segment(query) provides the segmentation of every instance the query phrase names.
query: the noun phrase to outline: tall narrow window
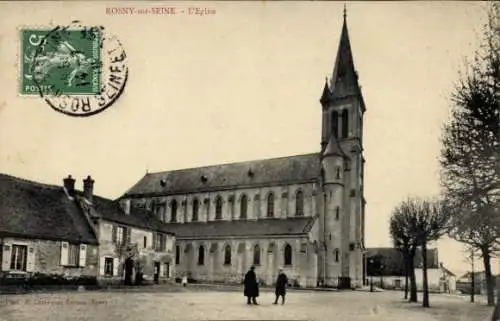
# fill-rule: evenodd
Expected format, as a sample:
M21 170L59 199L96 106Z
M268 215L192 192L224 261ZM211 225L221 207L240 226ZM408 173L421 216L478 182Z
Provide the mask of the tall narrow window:
M337 138L338 136L338 114L335 110L331 115L331 129L334 136L335 137Z
M337 206L335 210L335 219L338 220L339 220L340 212L340 208Z
M334 251L335 262L339 262L339 251L340 250L336 249Z
M217 220L223 219L222 218L222 210L223 202L221 197L219 196L217 196L216 201L215 218Z
M180 248L177 244L176 248L175 259L175 264L178 265L180 264Z
M304 214L304 203L303 192L299 190L296 194L296 201L295 205L296 209L295 214L297 216L303 216Z
M253 264L256 265L260 265L260 248L258 244L257 243L254 247L253 252Z
M284 250L284 264L287 265L292 265L292 247L288 244L286 244Z
M248 200L246 195L242 195L242 196L240 200L240 218L244 219L247 218L247 214Z
M267 217L274 217L274 195L272 192L268 194L267 201Z
M177 202L174 198L171 203L171 222L177 222Z
M224 250L224 265L230 265L231 263L231 247L228 245L227 244Z
M200 246L198 252L198 265L204 265L204 263L205 251L204 246Z
M194 199L193 201L192 214L192 221L194 222L198 221L198 219L199 203L198 199Z
M342 121L342 138L347 138L348 136L349 129L348 127L349 123L348 118L348 113L347 109L344 109L342 112L342 117L341 115Z

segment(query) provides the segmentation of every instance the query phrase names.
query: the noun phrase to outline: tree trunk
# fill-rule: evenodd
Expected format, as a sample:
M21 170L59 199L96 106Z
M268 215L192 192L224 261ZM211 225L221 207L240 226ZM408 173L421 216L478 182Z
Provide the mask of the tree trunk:
M408 255L404 255L404 269L405 277L404 294L405 292L404 299L406 300L408 299L409 285L409 260Z
M423 302L422 306L426 308L430 307L429 306L429 296L428 285L427 264L427 244L425 240L422 245L422 249L423 279Z
M418 302L417 293L417 289L415 272L414 261L414 256L410 256L409 261L410 283L410 302Z
M493 306L495 305L494 298L494 287L495 283L493 277L492 278L491 265L491 257L489 249L485 248L480 250L482 250L482 252L483 262L485 270L486 283L487 287L487 302L488 306Z

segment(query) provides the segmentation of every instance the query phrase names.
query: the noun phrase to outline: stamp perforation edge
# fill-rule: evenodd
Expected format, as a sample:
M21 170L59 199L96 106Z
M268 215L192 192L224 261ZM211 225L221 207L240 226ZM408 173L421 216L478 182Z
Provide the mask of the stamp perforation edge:
M58 26L64 25L62 24L55 24L52 20L46 25L22 25L17 27L16 33L16 37L18 42L17 51L17 55L15 65L17 72L17 87L16 89L18 97L27 98L42 98L42 96L39 92L31 94L24 93L23 88L23 76L24 78L23 61L24 58L23 53L23 31L28 30L41 31L45 31L49 32L53 30ZM73 21L69 26L65 27L65 30L76 31L85 30L85 26L76 26L73 24L80 21ZM64 94L67 95L92 96L100 95L97 93L68 93L70 92ZM103 60L102 50L99 50L99 61Z

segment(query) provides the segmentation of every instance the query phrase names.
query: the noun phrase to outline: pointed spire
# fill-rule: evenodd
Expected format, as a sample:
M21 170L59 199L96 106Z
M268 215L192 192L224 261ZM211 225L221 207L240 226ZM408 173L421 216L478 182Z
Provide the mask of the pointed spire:
M338 98L354 94L359 94L360 92L355 69L353 59L348 31L346 18L347 16L347 11L344 4L344 17L340 40L330 86L331 91L334 97L338 97Z
M328 84L328 79L326 76L325 81L325 83L321 98L320 99L321 104L324 105L329 101L331 94Z
M343 151L338 142L337 138L332 134L330 137L328 144L323 153L323 157L334 155L344 157L348 156L343 152Z

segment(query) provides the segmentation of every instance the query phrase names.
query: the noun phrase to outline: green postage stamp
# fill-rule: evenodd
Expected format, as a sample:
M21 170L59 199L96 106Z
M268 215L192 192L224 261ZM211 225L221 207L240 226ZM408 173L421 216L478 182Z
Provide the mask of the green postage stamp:
M64 114L74 116L89 116L100 112L114 104L123 93L128 77L128 69L127 56L120 40L115 36L107 32L103 26L87 26L78 21L73 21L70 25L44 28L24 28L20 30L20 69L20 94L24 96L39 96L53 109Z
M21 84L21 93L25 95L56 94L73 94L86 95L99 94L101 87L101 37L99 28L88 28L72 29L57 28L53 29L21 29L21 73L22 77Z

